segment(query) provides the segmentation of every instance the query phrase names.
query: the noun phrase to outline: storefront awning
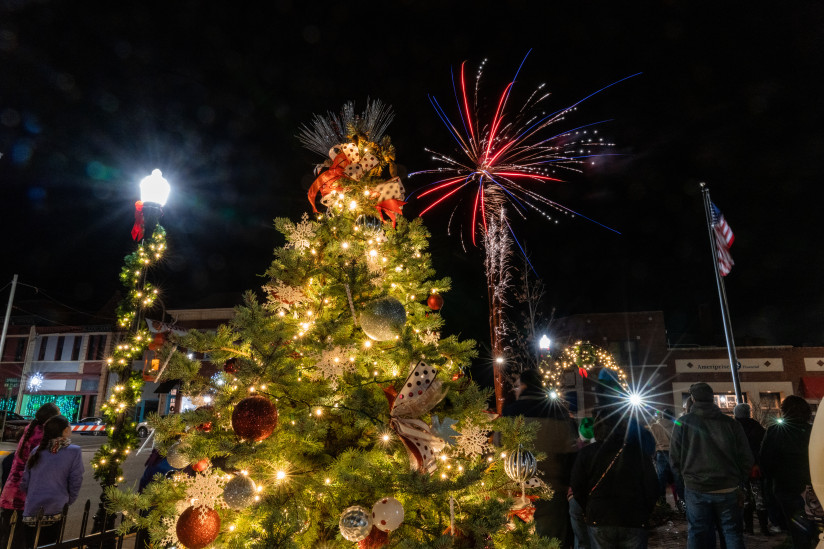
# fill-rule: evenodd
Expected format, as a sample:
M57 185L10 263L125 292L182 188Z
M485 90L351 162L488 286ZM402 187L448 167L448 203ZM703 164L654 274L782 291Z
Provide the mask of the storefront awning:
M168 380L159 384L157 388L155 389L154 393L159 394L167 394L171 392L171 390L177 388L181 380Z
M809 376L807 377L802 377L801 380L800 387L802 395L807 399L820 399L824 398L824 376Z

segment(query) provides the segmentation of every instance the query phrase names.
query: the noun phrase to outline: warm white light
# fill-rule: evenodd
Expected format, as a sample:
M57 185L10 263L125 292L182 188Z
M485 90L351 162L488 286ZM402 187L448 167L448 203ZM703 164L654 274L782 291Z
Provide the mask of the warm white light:
M542 335L539 342L539 349L544 350L546 350L550 348L551 341L548 337L547 335Z
M278 471L276 474L276 478L279 480L283 480L286 476L286 473L283 471Z
M165 205L170 192L170 186L167 180L163 178L162 173L159 169L154 169L150 175L142 179L140 183L141 199L144 203L148 202L157 204L161 206Z
M634 393L633 393L629 395L629 401L631 405L635 406L639 406L642 404L643 400L640 394Z
M495 359L496 363L500 364L504 363L504 358L502 357L498 357Z

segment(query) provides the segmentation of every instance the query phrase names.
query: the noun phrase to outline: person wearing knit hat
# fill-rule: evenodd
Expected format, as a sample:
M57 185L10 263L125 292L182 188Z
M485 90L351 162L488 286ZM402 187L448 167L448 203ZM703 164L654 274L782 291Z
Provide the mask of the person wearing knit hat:
M713 401L713 388L706 383L700 382L690 385L689 392L693 403L689 412L681 417L674 427L670 444L670 461L673 471L684 480L688 530L688 549L696 549L715 546L715 523L719 524L728 549L744 549L743 532L739 502L740 485L748 480L754 463L754 459L743 429L739 422L723 413Z
M581 418L579 426L579 435L582 440L587 442L591 442L594 437L594 432L593 428L594 420L588 417L583 417L585 418Z

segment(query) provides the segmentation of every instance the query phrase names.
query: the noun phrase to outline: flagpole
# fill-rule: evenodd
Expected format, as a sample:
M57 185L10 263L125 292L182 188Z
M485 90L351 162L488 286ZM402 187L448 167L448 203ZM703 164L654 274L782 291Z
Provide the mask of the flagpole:
M701 181L700 185L703 197L705 213L713 260L717 289L721 308L723 324L731 370L731 375L737 403L743 403L743 397L740 386L738 371L740 364L736 353L727 300L725 286L718 264L718 252L712 222L712 212L709 191L705 183Z

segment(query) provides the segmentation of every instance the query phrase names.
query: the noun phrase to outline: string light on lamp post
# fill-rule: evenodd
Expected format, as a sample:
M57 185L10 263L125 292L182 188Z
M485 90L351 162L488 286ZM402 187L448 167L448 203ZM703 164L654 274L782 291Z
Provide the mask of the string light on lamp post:
M100 483L103 490L98 511L94 518L94 531L104 531L110 526L114 516L107 513L105 506L107 500L106 489L115 485L122 480L121 456L126 456L140 444L135 423L128 418L141 398L144 384L143 372L134 370L134 361L142 359L144 353L153 339L144 321L146 311L153 307L160 292L148 281L147 272L162 260L166 249L165 230L158 222L170 193L170 185L156 168L151 174L140 181L141 200L135 203L135 221L131 234L137 245L136 250L127 256L119 277L126 290L125 296L117 308L117 321L123 337L106 362L112 374L116 375L117 382L106 402L101 405L101 413L104 417L109 437L108 443L101 446L91 461L94 476Z
M43 374L39 372L34 372L29 378L27 383L27 387L30 392L35 392L39 391L42 387L44 380Z

